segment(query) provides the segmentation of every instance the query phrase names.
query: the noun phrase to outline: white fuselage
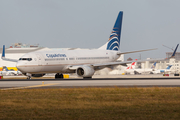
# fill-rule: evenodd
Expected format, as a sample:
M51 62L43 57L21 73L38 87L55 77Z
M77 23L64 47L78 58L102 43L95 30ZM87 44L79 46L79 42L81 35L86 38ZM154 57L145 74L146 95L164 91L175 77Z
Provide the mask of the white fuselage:
M134 74L135 71L142 74L143 73L148 73L153 72L154 69L126 69L125 72L127 73Z
M171 70L169 69L162 69L160 70L156 70L152 72L155 74L163 73L167 72L171 72Z
M34 52L28 53L21 57L21 61L20 59L17 63L17 68L23 73L37 74L42 73L69 73L74 72L76 71L69 70L68 67L74 65L72 66L78 65L102 63L112 62L116 61L119 57L119 55L117 55L117 51L107 50L101 50L98 49L94 50L70 50L64 51L60 50L44 51Z

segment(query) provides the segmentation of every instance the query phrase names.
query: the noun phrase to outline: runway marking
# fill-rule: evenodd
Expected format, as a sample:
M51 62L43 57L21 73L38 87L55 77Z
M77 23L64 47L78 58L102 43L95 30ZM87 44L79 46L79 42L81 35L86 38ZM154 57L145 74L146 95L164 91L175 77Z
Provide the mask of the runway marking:
M61 83L55 83L53 84L48 84L36 85L32 86L20 87L10 88L0 89L1 90L9 90L22 89L30 88L41 87L54 85L59 84Z

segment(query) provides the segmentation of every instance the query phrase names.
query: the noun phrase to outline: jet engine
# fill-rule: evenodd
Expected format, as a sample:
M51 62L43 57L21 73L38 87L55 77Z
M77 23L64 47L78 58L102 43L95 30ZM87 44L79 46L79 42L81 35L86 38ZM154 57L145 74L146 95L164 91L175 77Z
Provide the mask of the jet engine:
M80 76L86 78L91 78L93 75L95 71L92 67L88 66L83 66L78 68L77 68L76 72L78 76Z

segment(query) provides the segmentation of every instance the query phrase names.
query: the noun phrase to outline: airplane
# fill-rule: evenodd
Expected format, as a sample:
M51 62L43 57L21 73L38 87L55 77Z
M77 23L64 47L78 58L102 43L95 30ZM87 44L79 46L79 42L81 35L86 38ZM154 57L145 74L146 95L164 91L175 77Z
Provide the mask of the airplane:
M154 71L156 64L156 62L155 62L150 69L135 69L135 67L131 69L127 69L126 68L125 73L136 74L148 73L152 73L150 72Z
M109 72L109 74L124 74L124 72L121 72L121 69L119 69L119 66L115 66L117 67L114 67L112 71ZM131 64L127 64L126 68L124 65L122 69L127 70L129 70L135 68L135 66L136 62L132 62Z
M63 78L63 74L66 73L76 73L78 77L88 78L92 78L92 77L97 69L98 70L102 69L106 67L117 65L125 65L125 64L133 62L133 61L116 62L116 60L121 56L119 55L138 52L153 50L156 50L154 49L150 49L134 51L126 52L120 52L120 41L122 22L123 15L123 11L120 11L117 18L112 31L110 35L109 40L104 45L97 49L87 50L66 50L62 51L58 50L46 51L37 51L28 53L22 56L19 60L13 59L5 58L5 45L3 45L2 57L0 57L4 60L5 60L13 62L17 62L16 66L22 73L23 74L27 76L27 79L31 79L31 77L41 77L45 75L47 73L56 73L55 78L56 79ZM175 55L177 48L176 48L172 56L171 57L175 56ZM163 60L165 59L161 59L159 60Z
M134 69L134 73L137 74L147 73L152 74L155 69L156 63L156 62L150 67L152 68L140 69Z
M171 65L167 65L169 66L165 69L161 69L153 71L153 74L157 74L161 73L170 72L171 70L169 69L173 66Z
M8 69L6 66L2 68L4 69L1 71L0 72L1 75L22 75L22 73L18 70L19 71L9 70Z

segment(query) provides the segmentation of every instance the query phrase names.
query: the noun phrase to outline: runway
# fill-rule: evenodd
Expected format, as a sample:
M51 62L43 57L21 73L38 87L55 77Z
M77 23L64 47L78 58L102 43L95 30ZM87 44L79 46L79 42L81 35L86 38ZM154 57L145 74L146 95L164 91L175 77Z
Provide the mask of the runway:
M3 90L17 89L30 88L61 88L88 87L116 87L114 86L121 87L180 87L180 78L178 77L167 77L165 78L103 78L85 79L65 79L61 80L49 79L34 79L30 80L22 79L8 79L0 80L0 89Z

